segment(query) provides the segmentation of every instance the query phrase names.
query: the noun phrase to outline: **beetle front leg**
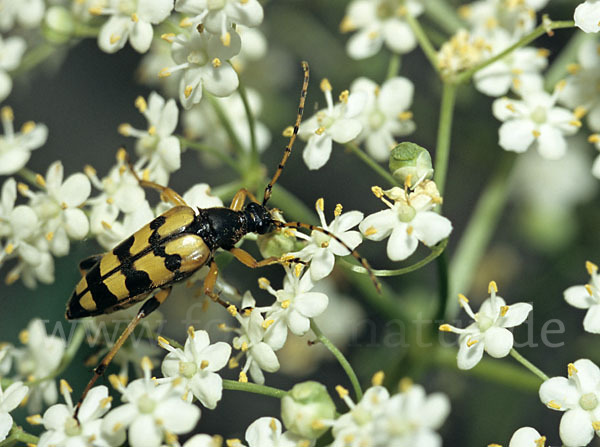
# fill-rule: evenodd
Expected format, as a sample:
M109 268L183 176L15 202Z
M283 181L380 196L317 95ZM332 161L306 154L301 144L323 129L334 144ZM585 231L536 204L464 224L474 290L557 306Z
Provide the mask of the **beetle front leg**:
M251 268L257 268L266 266L270 265L288 263L299 263L305 265L307 264L299 258L291 257L271 257L258 261L249 253L242 249L235 247L229 250L234 256L237 259L245 265Z
M208 296L215 302L219 304L225 308L229 312L233 315L239 313L239 309L234 305L229 302L224 300L216 293L214 291L215 286L218 275L218 268L216 262L211 258L209 271L206 277L205 277L203 285L204 289L204 293Z

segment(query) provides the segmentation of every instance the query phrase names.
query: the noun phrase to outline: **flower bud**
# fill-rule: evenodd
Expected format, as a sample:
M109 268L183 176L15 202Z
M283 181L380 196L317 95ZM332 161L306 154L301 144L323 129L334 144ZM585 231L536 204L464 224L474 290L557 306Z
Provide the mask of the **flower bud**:
M409 187L414 186L416 182L422 179L431 179L433 175L432 161L429 152L424 148L416 144L408 142L403 142L394 147L390 155L389 164L389 168L395 178L404 184L410 175L410 182Z
M294 386L281 401L281 409L282 419L287 429L296 434L311 439L315 439L322 435L329 427L321 421L326 420L332 420L335 416L335 404L329 395L325 386L315 381L307 381Z
M275 231L263 235L259 235L257 239L257 244L261 254L264 258L273 257L280 257L287 253L294 252L296 248L296 238L284 231Z
M74 30L74 22L71 13L63 7L59 6L53 6L48 9L45 16L44 36L50 41L56 43L63 43L69 40Z

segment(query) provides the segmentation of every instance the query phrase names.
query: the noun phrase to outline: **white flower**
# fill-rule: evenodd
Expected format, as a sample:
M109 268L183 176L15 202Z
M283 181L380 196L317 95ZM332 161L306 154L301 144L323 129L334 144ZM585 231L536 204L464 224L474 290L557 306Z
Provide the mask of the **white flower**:
M124 404L112 410L107 414L102 422L102 430L109 435L112 436L123 430L128 429L128 442L133 447L157 447L161 445L166 433L183 434L193 429L200 417L200 412L199 408L183 400L181 394L173 384L156 384L151 377L152 364L147 357L142 362L144 377L133 381L124 387L116 376L110 376L111 384L121 393Z
M12 367L12 362L14 346L9 343L0 343L0 377L7 377Z
M5 106L0 110L0 114L4 131L4 135L0 135L0 175L5 175L14 173L24 167L30 157L30 152L40 147L46 142L48 131L47 127L42 124L36 124L31 121L24 123L20 132L15 133L13 125L14 116L11 107Z
M50 250L57 256L65 256L69 250L69 239L82 240L89 233L89 222L87 216L80 208L86 201L91 191L90 182L83 172L73 174L63 181L63 165L59 160L50 165L45 178L38 176L37 181L45 190L44 192L34 193L29 190L23 192L30 198L30 205L36 213L40 221L41 231L49 243Z
M391 445L429 447L442 447L442 437L435 431L442 426L450 411L450 403L448 397L442 393L434 393L427 396L422 386L409 383L404 385L404 390L400 393L393 396L383 405L383 414L374 421L376 445L386 446Z
M578 447L588 445L592 440L600 419L600 370L597 365L587 359L580 359L568 365L568 377L553 377L547 380L540 386L539 395L542 402L550 409L565 412L560 421L559 433L563 444L567 447Z
M184 391L184 397L188 402L192 402L192 394L207 408L214 409L222 395L222 379L216 372L223 368L227 363L231 354L231 345L221 342L210 344L208 333L202 330L196 331L190 326L184 349L174 348L163 338L159 337L159 345L169 351L162 363L161 370L165 377L180 380Z
M510 440L508 447L539 447L540 445L545 446L546 437L541 435L538 431L530 427L522 427L517 430L513 435Z
M273 347L264 341L266 334L265 321L259 309L255 308L255 301L250 292L246 292L242 300L241 307L243 309L251 308L252 309L249 315L245 314L244 315L236 314L236 318L242 327L234 331L241 335L234 338L232 343L234 348L246 354L246 361L239 375L239 380L243 382L247 382L247 372L249 372L254 382L260 384L264 384L264 375L262 370L269 372L274 372L278 370L280 366Z
M25 347L17 349L15 353L17 371L20 377L28 377L28 380L44 379L56 369L60 363L66 347L66 342L60 338L52 335L48 335L41 319L34 319L29 324L27 328L18 335ZM28 408L31 413L38 413L42 406L42 400L49 405L54 404L58 398L55 380L47 378L33 388L28 400Z
M362 125L358 117L365 105L368 96L363 92L356 92L351 94L346 90L339 95L340 103L334 106L332 96L332 86L326 78L320 84L326 98L327 108L320 111L315 115L302 123L299 129L299 136L308 141L303 153L303 158L309 169L319 169L329 160L333 141L341 144L348 143L359 135L362 129Z
M180 78L183 73L179 72L167 77L158 77L157 74L165 67L176 65L171 56L171 44L167 41L163 39L154 39L148 52L142 58L137 70L137 77L139 81L145 85L155 89L160 89L166 97L177 97Z
M600 1L596 0L587 0L577 6L574 12L574 17L575 25L587 33L596 33L600 31Z
M342 32L358 31L347 42L347 52L353 59L363 59L375 55L381 48L384 42L392 52L403 54L415 48L417 41L415 36L404 18L405 14L410 14L415 18L423 12L423 6L421 2L413 0L409 0L402 5L392 0L354 0L349 5L345 16L340 26Z
M123 48L128 39L135 50L142 53L149 50L153 36L153 24L158 24L169 16L173 8L173 0L109 0L107 7L95 6L89 10L95 15L107 15L111 16L101 29L98 35L98 46L107 53L113 53Z
M12 36L4 39L0 35L0 103L10 94L12 87L12 80L8 72L16 69L20 64L22 56L26 49L26 44L23 38L16 36ZM2 11L2 16L6 12ZM0 4L0 11L1 9L1 2Z
M97 239L101 246L108 250L112 249L116 245L130 235L145 225L156 216L146 200L142 202L137 204L137 208L133 211L125 214L122 221L111 221L113 222L102 221L102 225L103 229L102 233L98 234Z
M576 133L581 125L580 118L580 111L572 112L564 108L555 106L558 95L559 87L552 96L544 91L522 91L522 100L513 100L506 98L497 99L493 104L493 113L496 118L504 122L499 129L499 145L506 150L521 153L534 146L544 158L553 159L559 159L565 154L567 147L565 136L572 135Z
M589 284L572 286L568 288L564 291L564 299L571 305L580 309L588 309L583 322L584 329L588 332L597 334L600 333L600 275L598 272L598 266L587 260L586 268L590 276Z
M43 0L0 0L0 10L3 12L0 15L0 31L10 31L16 23L25 28L35 28L40 24L43 18L45 9L45 5Z
M559 101L571 109L582 108L587 111L586 120L590 128L595 132L600 132L600 92L596 87L600 82L600 46L597 39L588 39L582 43L578 50L577 54L578 64L569 64L569 71L570 75L566 78L566 82L563 89L559 90Z
M372 81L366 78L359 78L352 83L350 90L353 93L357 91L363 91L368 95L366 105L360 116L362 123L362 130L358 137L358 141L366 141L366 150L378 161L385 161L389 160L390 150L397 144L393 136L405 136L415 131L415 124L412 120L412 114L409 110L413 100L414 86L411 81L403 77L395 77L387 80L380 87Z
M252 423L246 431L245 436L249 447L311 447L315 445L315 440L307 440L289 431L283 432L281 422L277 419L270 417L261 417Z
M283 289L277 290L273 289L266 278L260 278L259 283L260 287L267 290L276 297L276 301L266 315L265 325L268 325L265 341L274 349L281 349L287 340L287 327L296 335L301 336L310 330L310 319L322 314L327 307L328 297L323 293L312 291L314 284L308 272L302 273L301 265L294 269L286 267L286 277L284 278Z
M313 230L310 236L297 232L296 237L307 240L308 244L298 252L288 253L288 256L297 257L306 262L310 262L308 273L313 281L317 281L329 275L333 269L335 261L335 256L345 256L350 254L347 248L330 236L316 230ZM342 204L336 205L334 212L334 220L328 225L324 213L324 202L322 198L316 201L315 207L321 222L321 227L338 237L353 250L363 241L359 232L351 229L357 225L364 217L363 213L359 211L353 211L342 213Z
M101 180L97 176L95 169L89 165L85 167L85 172L95 188L103 192L94 198L88 199L87 204L92 206L90 216L90 229L92 233L97 235L106 231L117 219L120 212L126 213L132 213L141 208L149 210L149 206L145 199L145 192L131 172L125 162L126 154L124 150L119 150L117 154L117 164L110 170L108 175Z
M462 6L459 10L460 15L470 24L474 32L481 35L485 35L496 32L499 29L503 29L509 32L512 37L518 39L528 32L532 31L536 24L536 16L535 11L541 9L550 0L528 0L515 2L511 0L479 0L469 4Z
M546 68L548 51L531 47L523 47L515 50L501 59L476 72L473 78L477 89L486 95L497 97L505 94L511 89L516 92L528 90L541 90L543 86L543 80L540 72ZM488 38L487 42L490 47L487 57L491 57L502 52L515 42L505 30L499 29Z
M141 95L135 101L135 105L148 121L148 130L139 130L126 123L119 125L119 132L125 136L132 136L138 139L136 143L136 152L140 158L135 165L136 170L144 170L144 177L163 185L168 184L170 174L179 169L181 164L180 157L181 152L180 143L177 137L173 135L178 121L178 110L174 98L167 101L155 92L149 95L148 103Z
M452 224L448 219L431 210L436 204L441 203L441 198L433 181L425 180L416 186L414 192L407 192L397 187L385 192L378 187L373 188L374 192L389 208L366 217L359 225L359 229L366 238L375 241L381 241L389 236L387 247L387 256L394 261L405 260L416 250L419 240L429 246L433 246L449 235L452 230ZM384 195L394 200L393 204L386 199Z
M214 148L231 148L233 143L218 116L213 105L206 101L201 101L199 104L184 112L183 117L184 132L187 137L193 139L201 139L203 143ZM249 152L251 148L251 137L247 114L241 96L237 91L229 96L215 99L230 124L232 130L243 149ZM262 110L262 99L256 90L248 88L246 92L250 110L254 119L254 130L258 152L263 152L270 145L271 137L269 130L266 125L258 120ZM210 155L202 150L201 155Z
M195 209L202 209L216 207L223 207L224 205L221 199L211 195L211 189L209 185L205 183L198 183L185 192L182 196L187 205ZM172 203L165 202L161 202L157 205L156 214L159 215L174 207Z
M12 416L9 413L20 405L27 394L29 389L26 385L25 387L22 382L14 382L3 391L0 385L0 443L5 439L12 428L13 422Z
M71 396L72 390L65 380L61 380L60 388L66 404L56 404L47 409L40 421L46 430L40 437L37 447L69 447L73 446L108 447L122 445L125 440L124 432L120 432L118 436L112 438L106 437L101 432L101 418L110 408L112 399L108 394L107 386L98 386L91 389L83 401L78 414L78 421L74 417L74 407Z
M266 55L268 45L267 40L263 33L258 28L251 28L241 25L236 25L236 31L242 40L241 49L239 54L231 58L231 63L239 74L248 64L260 60Z
M477 365L482 358L484 350L493 357L500 358L507 356L513 347L514 339L513 334L507 328L514 327L524 322L532 309L532 305L527 303L518 303L508 306L502 297L496 295L497 287L495 282L491 281L488 288L489 298L483 302L478 312L474 314L465 295L459 294L459 302L469 316L475 322L463 329L457 328L448 324L441 325L439 329L442 331L460 334L459 340L458 365L459 369L470 369Z
M452 75L473 67L484 60L489 53L489 45L484 37L470 33L464 29L459 29L449 40L443 43L437 55L437 64L440 70L446 75Z
M261 4L256 0L177 0L175 6L175 10L183 13L193 15L190 19L194 24L202 23L207 31L220 37L224 44L227 46L231 39L231 33L232 25L237 24L249 27L257 27L262 23L264 14Z
M228 60L239 53L241 45L240 39L237 33L232 33L229 45L225 45L218 37L205 31L201 32L194 28L176 36L170 34L165 38L172 43L172 57L177 66L163 68L159 73L159 77L166 77L177 71L184 70L179 89L179 98L182 105L185 109L189 109L192 105L198 103L202 99L203 87L208 92L219 97L227 96L237 89L239 82L237 74Z

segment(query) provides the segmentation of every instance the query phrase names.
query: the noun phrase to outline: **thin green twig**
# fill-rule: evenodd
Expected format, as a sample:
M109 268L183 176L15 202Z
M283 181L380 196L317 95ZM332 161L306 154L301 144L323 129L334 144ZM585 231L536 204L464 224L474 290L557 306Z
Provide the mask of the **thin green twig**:
M547 375L525 358L513 348L510 350L510 355L529 370L543 381L549 380L549 377Z
M424 31L417 19L407 12L405 16L406 21L415 35L420 46L430 63L436 72L440 71L438 62L437 51L434 47L426 33Z
M223 388L229 390L243 391L272 397L280 399L284 397L287 393L287 391L263 385L247 382L241 382L227 379L223 379Z
M365 152L360 149L355 143L346 143L345 147L357 156L369 167L387 181L390 185L394 186L398 186L399 184L391 174L374 160Z
M244 151L245 151L226 114L216 97L212 95L205 92L204 95L207 98L216 114L220 122L223 126L229 138L233 145L235 152L239 155L243 155Z
M31 445L35 445L39 442L39 438L33 435L26 432L20 427L14 424L9 435L6 439L0 442L0 447L7 447L12 446L19 442L24 444Z
M242 167L235 160L222 150L214 147L190 140L183 137L178 137L182 145L189 148L199 151L208 153L214 156L226 164L234 170L239 174L243 173Z
M338 348L324 335L315 322L311 318L311 329L318 339L334 356L338 361L346 373L354 389L356 400L359 401L362 399L362 390L356 374L348 361Z
M259 158L258 150L257 146L255 130L255 118L252 112L248 96L247 91L243 83L240 80L238 87L238 91L242 100L245 111L247 118L250 136L251 160L250 166L255 166L258 164Z
M452 126L456 97L457 86L448 82L444 82L443 87L442 99L440 107L440 116L437 137L434 171L434 180L440 193L443 196L445 188L445 183L447 174L449 159ZM438 212L441 212L441 206L438 206Z

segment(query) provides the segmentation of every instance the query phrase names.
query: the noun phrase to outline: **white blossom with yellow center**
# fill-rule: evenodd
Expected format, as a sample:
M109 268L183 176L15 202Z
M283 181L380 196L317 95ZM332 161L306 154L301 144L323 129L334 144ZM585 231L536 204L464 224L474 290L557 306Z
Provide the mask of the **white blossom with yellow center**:
M9 106L5 106L0 111L0 117L4 131L4 135L0 135L0 175L6 175L14 173L23 168L29 159L32 151L42 146L46 141L48 134L48 128L43 124L37 124L31 121L24 123L19 133L15 132L13 124L14 119L13 110Z
M9 413L19 406L28 393L29 388L19 381L17 381L8 386L3 390L0 385L0 443L5 439L12 428L13 424L13 418Z
M587 309L583 324L585 331L592 333L600 334L600 275L598 272L598 266L588 261L586 264L586 268L590 276L590 281L584 285L571 286L564 291L564 299L571 305L580 309Z
M500 358L507 356L513 347L514 339L513 334L507 329L519 325L525 321L532 309L532 304L521 302L508 306L502 297L498 296L496 283L491 281L488 288L489 298L483 302L478 312L474 313L469 304L469 300L463 295L459 294L459 302L469 317L473 319L474 323L462 329L446 324L442 324L439 329L445 332L451 332L459 334L459 351L457 356L458 368L463 369L470 369L477 365L482 358L484 350L493 357Z

